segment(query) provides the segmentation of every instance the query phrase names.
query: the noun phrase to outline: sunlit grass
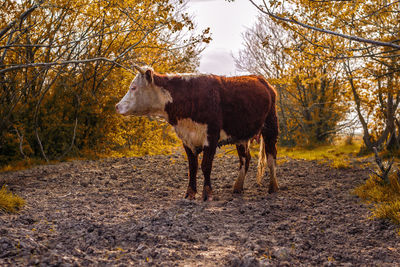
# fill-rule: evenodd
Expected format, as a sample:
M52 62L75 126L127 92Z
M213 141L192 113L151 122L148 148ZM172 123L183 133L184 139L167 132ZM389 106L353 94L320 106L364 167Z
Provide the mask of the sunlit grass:
M335 143L322 145L311 147L303 147L299 146L290 148L286 147L278 147L278 164L283 163L289 158L295 159L312 160L318 161L320 163L328 165L333 168L341 169L350 168L352 164L359 163L363 158L357 156L362 145L362 140L356 140L350 143L345 142L345 140L337 140ZM237 155L236 149L234 145L221 147L220 152L217 156L230 155ZM250 150L252 158L258 158L259 145L254 142L250 145Z
M372 209L372 216L378 218L384 219L388 219L397 224L400 224L400 186L398 176L393 172L389 177L389 183L382 182L380 178L375 175L371 175L369 179L363 184L355 189L354 192L355 194L368 203L372 203L375 205Z
M362 144L361 141L355 141L350 144L340 140L332 144L322 145L314 147L299 147L289 148L281 147L278 152L280 157L287 157L295 159L314 160L318 161L321 163L326 164L333 168L343 169L348 168L358 161L357 155L360 150Z
M169 155L175 152L181 145L178 143L171 143L169 144L166 143L161 145L155 146L148 145L146 144L140 147L133 147L130 149L122 149L117 151L111 150L104 152L99 152L88 150L82 150L79 156L65 158L61 160L51 160L48 162L42 159L34 158L28 158L14 161L0 167L0 173L3 172L16 171L23 170L31 168L35 166L47 164L56 164L60 162L66 161L85 160L95 160L107 158L135 157L147 156L160 155Z
M25 200L20 197L14 194L8 190L6 186L3 186L0 190L0 211L5 212L16 212L22 208L25 204Z

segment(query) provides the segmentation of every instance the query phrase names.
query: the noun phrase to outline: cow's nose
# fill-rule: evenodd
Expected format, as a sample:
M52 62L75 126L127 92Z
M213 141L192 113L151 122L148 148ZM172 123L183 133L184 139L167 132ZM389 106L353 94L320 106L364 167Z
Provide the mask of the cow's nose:
M117 103L115 107L116 108L116 112L119 112L119 105Z

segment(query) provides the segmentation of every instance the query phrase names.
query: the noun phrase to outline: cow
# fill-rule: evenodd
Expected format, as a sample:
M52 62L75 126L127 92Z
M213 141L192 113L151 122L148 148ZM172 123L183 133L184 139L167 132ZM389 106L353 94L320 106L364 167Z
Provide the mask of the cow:
M212 200L212 188L210 178L213 160L217 147L226 144L235 144L239 158L239 174L233 186L234 193L242 193L244 180L249 167L250 159L249 143L253 138L260 139L260 145L257 175L257 180L260 185L267 165L269 167L270 173L269 193L277 192L279 188L276 176L276 159L277 151L276 146L278 134L278 122L275 103L276 93L272 86L262 77L256 75L228 77L209 74L159 74L149 67L134 66L138 73L131 83L128 91L116 106L116 112L123 115L132 115L141 116L145 115L162 117L173 126L177 135L182 141L188 159L189 169L189 182L186 193L185 198L193 200L197 192L196 179L198 168L198 155L203 152L201 167L204 177L204 183L202 195L203 201Z

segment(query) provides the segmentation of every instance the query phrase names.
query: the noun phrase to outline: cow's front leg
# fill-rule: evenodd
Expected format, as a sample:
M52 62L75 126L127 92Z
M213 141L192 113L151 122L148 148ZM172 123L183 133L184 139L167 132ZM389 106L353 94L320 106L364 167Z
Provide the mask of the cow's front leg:
M201 166L204 177L204 181L203 192L202 196L204 201L208 201L207 200L211 201L212 199L212 190L210 176L211 174L212 164L216 150L217 144L217 142L210 142L209 146L205 147L204 147L202 163Z
M193 153L191 149L186 146L184 146L188 158L189 166L189 170L188 174L189 178L189 182L187 190L185 197L187 199L194 200L197 192L197 186L196 179L198 167L198 153Z

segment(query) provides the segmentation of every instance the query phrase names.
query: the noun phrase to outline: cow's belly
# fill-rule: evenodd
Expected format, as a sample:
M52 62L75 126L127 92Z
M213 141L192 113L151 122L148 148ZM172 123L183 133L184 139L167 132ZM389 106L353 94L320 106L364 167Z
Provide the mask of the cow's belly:
M176 133L178 137L182 140L183 144L189 148L194 152L195 152L197 148L202 148L208 144L207 132L208 128L207 124L198 123L188 118L178 120L177 124L174 127Z
M178 120L178 121L174 128L177 135L182 141L184 145L191 149L194 153L200 149L201 151L204 147L209 145L208 138L208 133L207 135L208 128L207 124L199 123L192 120L188 118ZM218 141L218 145L230 144L236 141L222 129L220 132L220 137Z

